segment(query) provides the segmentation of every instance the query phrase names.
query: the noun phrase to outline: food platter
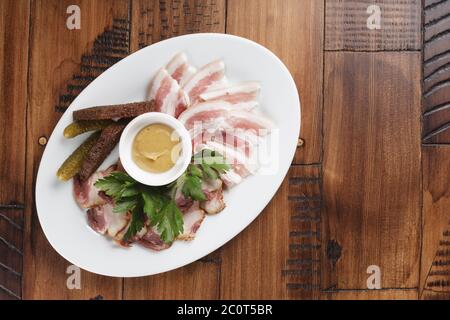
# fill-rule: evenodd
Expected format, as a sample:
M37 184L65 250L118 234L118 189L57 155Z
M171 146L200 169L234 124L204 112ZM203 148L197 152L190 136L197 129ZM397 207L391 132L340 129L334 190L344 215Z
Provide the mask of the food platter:
M108 276L129 277L151 275L171 270L195 261L220 247L239 233L258 216L273 196L283 180L294 156L300 128L300 101L294 81L284 64L269 50L249 40L234 36L218 34L195 34L169 39L142 49L117 63L92 82L75 100L61 118L50 137L41 161L36 182L36 204L39 220L46 237L57 252L70 262L88 271ZM271 136L272 145L264 160L265 168L224 193L226 207L220 214L206 217L194 240L189 242L175 242L169 250L156 252L137 245L124 249L90 229L86 222L86 213L76 205L73 195L72 184L60 182L55 175L57 168L74 149L85 139L85 134L66 142L62 134L65 127L72 122L72 111L92 106L107 105L147 100L149 87L155 74L176 52L186 52L194 65L203 65L220 57L226 65L226 76L231 81L257 81L261 84L260 107L273 121L277 129ZM118 153L117 147L101 166L105 168L117 161Z

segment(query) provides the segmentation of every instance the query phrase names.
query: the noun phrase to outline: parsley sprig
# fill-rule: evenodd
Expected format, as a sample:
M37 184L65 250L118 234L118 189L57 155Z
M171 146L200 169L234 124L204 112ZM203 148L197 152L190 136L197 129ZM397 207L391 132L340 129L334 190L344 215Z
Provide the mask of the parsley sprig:
M95 184L96 187L114 200L115 204L113 211L119 214L130 212L131 216L130 224L124 236L124 241L129 241L144 228L146 221L148 221L151 227L155 226L160 234L162 240L166 243L172 243L176 237L183 232L183 216L174 199L177 189L180 189L184 196L193 200L200 201L206 200L206 196L202 188L202 182L206 179L217 179L219 175L227 171L229 167L222 156L214 151L206 150L194 156L192 162L184 174L173 183L165 186L157 187L151 187L141 184L130 177L127 173L121 172L114 172L104 178L98 180Z
M203 201L207 199L202 188L202 182L207 179L215 180L223 173L224 173L231 168L226 162L223 156L216 152L206 149L193 156L193 160L184 174L176 181L184 196L199 201Z

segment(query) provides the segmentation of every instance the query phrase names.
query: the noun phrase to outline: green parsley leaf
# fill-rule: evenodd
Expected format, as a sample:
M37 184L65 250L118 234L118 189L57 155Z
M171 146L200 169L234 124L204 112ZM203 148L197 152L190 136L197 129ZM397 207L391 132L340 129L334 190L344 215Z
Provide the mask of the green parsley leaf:
M121 192L123 188L123 185L121 181L117 180L114 176L110 175L106 177L101 179L100 179L95 182L95 187L105 192L105 194L116 199Z
M150 221L151 225L156 225L158 217L157 214L161 209L163 205L163 199L160 195L156 194L152 194L147 192L143 192L145 193L142 193L143 205L143 210L145 214L146 214Z
M181 212L174 201L168 197L167 201L161 209L157 214L157 218L158 222L157 228L162 240L166 243L170 243L174 241L177 236L183 232L183 217Z
M210 166L205 164L201 164L201 167L203 171L206 175L209 178L214 180L218 178L218 173Z
M193 200L202 201L206 200L206 197L202 189L202 180L199 176L187 174L184 178L181 190L184 196L192 198Z
M132 197L133 198L121 198L119 202L118 200L115 204L113 211L115 213L125 213L129 211L134 209L138 204L138 202L136 198Z
M135 207L132 211L131 220L128 228L123 238L125 241L129 241L132 238L140 231L141 231L145 224L144 222L144 218L142 212L139 208Z

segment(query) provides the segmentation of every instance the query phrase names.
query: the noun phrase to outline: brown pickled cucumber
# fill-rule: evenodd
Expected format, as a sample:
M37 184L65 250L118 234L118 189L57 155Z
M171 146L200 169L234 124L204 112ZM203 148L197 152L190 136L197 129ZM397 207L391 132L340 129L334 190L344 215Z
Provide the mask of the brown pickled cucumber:
M85 157L93 146L94 146L100 136L100 132L95 132L84 141L65 161L57 171L57 176L60 180L65 181L69 180L77 174L80 170L82 166Z
M99 130L104 128L113 123L113 121L111 120L79 120L81 121L76 121L67 126L64 131L64 137L67 138L72 138L77 136L86 132Z

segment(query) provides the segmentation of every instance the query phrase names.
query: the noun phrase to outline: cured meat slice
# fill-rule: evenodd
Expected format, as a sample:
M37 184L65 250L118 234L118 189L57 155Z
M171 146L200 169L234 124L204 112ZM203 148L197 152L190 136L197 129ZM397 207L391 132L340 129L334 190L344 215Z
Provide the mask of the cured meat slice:
M118 239L117 237L127 226L130 220L130 216L127 212L126 214L118 213L113 212L114 206L113 202L109 202L105 204L91 208L87 211L88 223L91 228L97 232L108 236L112 238Z
M155 227L148 226L147 228L147 232L138 240L140 244L141 244L145 247L156 251L160 251L166 249L167 249L172 245L167 243L166 243L161 239L160 235Z
M199 207L199 201L195 201L192 205L187 211L183 213L183 233L176 238L179 240L183 240L188 241L193 240L198 229L203 221L205 217L205 211Z
M74 196L76 201L80 207L85 208L90 208L96 206L105 204L107 202L104 197L99 196L99 191L94 185L96 181L107 176L116 169L116 166L110 166L107 170L101 171L96 172L92 175L85 181L81 181L78 176L74 177L73 182L73 186Z
M235 104L238 103L247 102L256 100L259 94L260 90L260 84L256 82L245 82L247 83L242 83L225 87L221 89L209 91L203 93L199 96L202 101L211 101L220 100Z
M228 188L231 188L237 185L242 182L243 178L237 173L236 173L234 169L230 169L232 170L229 170L225 173L221 174L221 178L225 184Z
M154 78L150 91L149 98L155 100L155 111L164 112L175 117L176 109L183 107L187 105L186 96L182 92L179 85L176 80L172 78L166 69L161 69Z
M194 104L198 100L200 95L205 92L223 79L225 70L225 66L223 60L216 60L204 66L200 69L193 75L189 78L183 86L183 90L186 92L189 97L191 104Z
M227 118L236 111L241 110L251 110L258 105L255 101L243 103L236 104L232 104L228 102L224 101L211 101L197 104L189 108L181 114L178 118L185 126L188 130L193 128L196 123L205 124L211 124L212 122L217 125L219 125L219 122L223 122ZM215 129L217 130L222 129L216 126Z
M181 86L191 77L196 73L196 69L188 63L187 57L185 53L179 53L173 57L171 61L167 64L166 68L171 77L177 81Z
M206 193L207 199L208 200L200 202L200 207L204 210L209 214L216 214L222 211L225 207L225 203L223 197L223 192L222 188Z

